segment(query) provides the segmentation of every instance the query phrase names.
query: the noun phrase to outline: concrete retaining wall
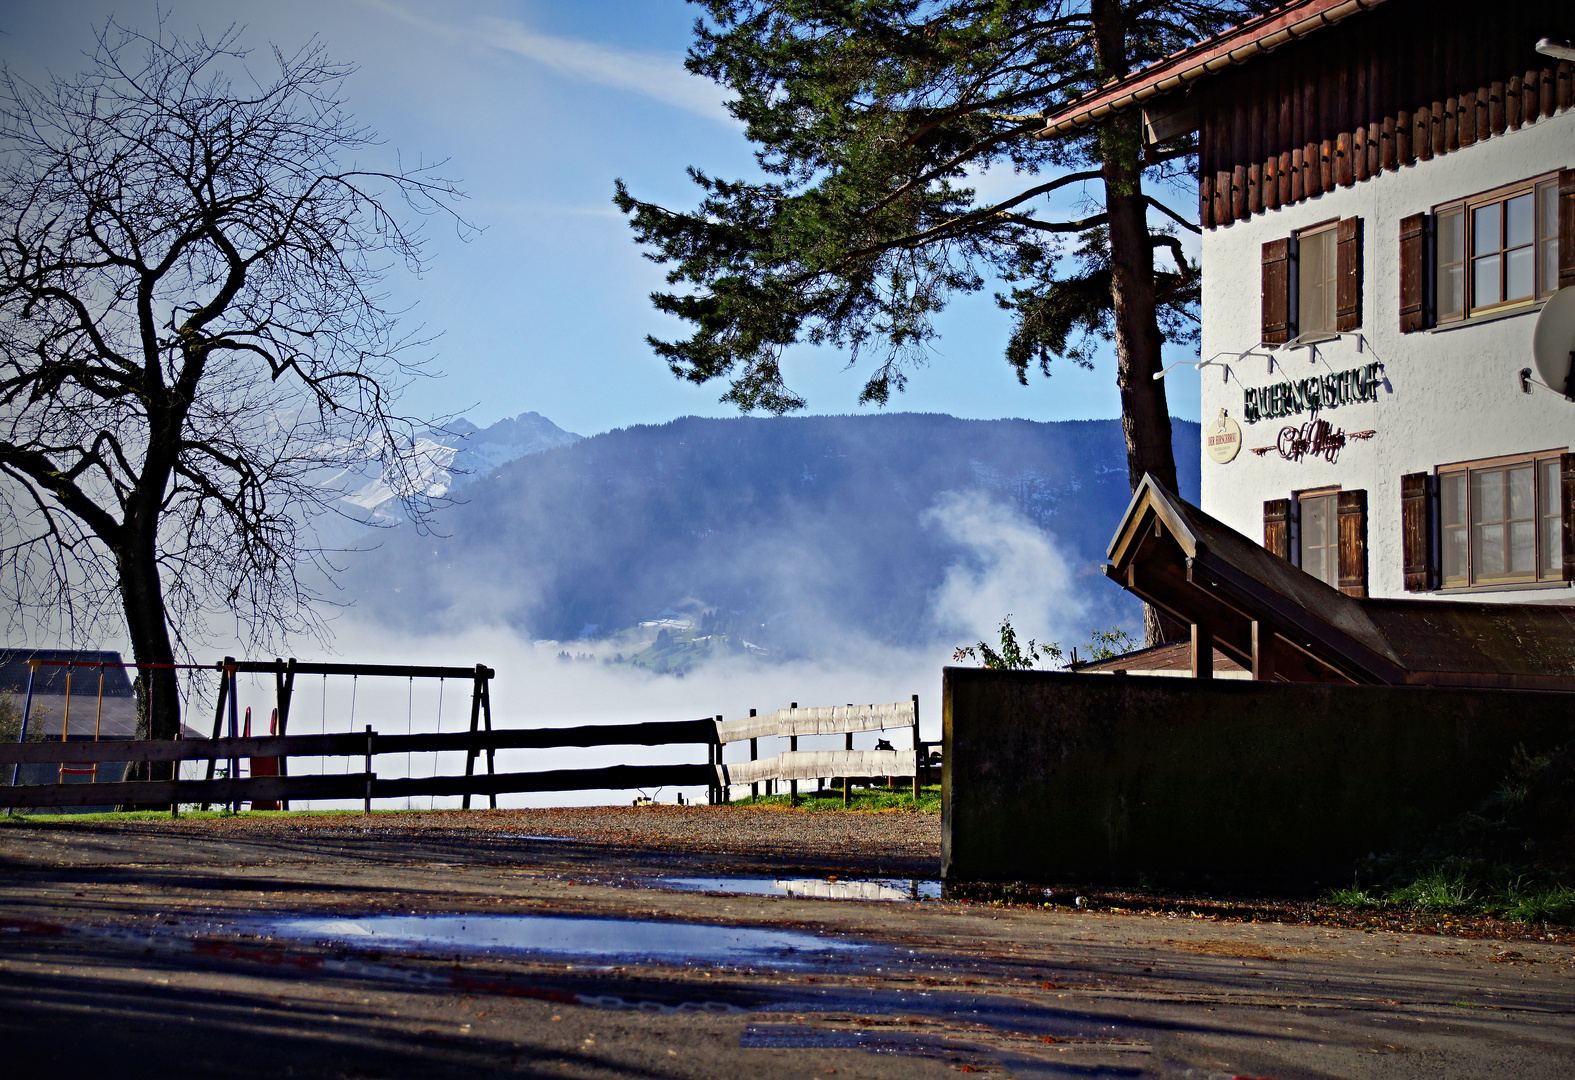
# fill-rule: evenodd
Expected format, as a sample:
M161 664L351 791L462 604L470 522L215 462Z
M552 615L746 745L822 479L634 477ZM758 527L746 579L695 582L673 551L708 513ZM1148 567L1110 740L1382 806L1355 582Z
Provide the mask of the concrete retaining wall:
M943 678L944 759L942 873L949 880L1046 882L1131 879L1140 875L1347 881L1357 858L1391 849L1480 802L1502 781L1517 743L1535 752L1575 739L1575 696L1540 692L1286 684L947 668Z

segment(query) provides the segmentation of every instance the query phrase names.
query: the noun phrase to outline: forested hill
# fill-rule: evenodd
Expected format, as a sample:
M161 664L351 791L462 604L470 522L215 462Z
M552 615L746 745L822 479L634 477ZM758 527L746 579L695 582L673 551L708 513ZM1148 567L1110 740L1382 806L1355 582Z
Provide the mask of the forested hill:
M1137 606L1096 571L1129 494L1119 421L971 421L943 415L889 414L871 416L699 419L617 430L516 460L466 486L428 536L404 526L381 535L378 550L353 557L344 585L362 614L412 629L451 629L501 621L534 638L602 637L666 615L716 612L736 633L780 656L816 655L855 635L889 644L916 644L936 633L927 608L950 566L974 556L937 518L962 493L1006 505L1052 536L1099 619L1135 622ZM1176 455L1184 494L1197 497L1199 424L1175 422Z

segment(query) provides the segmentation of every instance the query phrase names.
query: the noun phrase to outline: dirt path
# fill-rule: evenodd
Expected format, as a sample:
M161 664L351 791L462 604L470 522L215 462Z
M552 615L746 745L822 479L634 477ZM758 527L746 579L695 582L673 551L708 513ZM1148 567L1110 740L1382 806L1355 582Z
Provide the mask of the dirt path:
M945 1076L957 1070L1028 1076L1565 1076L1575 1055L1575 952L1556 941L1485 941L1324 926L1222 921L1172 912L1127 915L944 901L881 903L671 891L653 879L735 873L773 878L933 877L940 837L935 815L661 807L53 825L0 829L0 1044L19 1075L449 1076L480 1071L560 1076ZM677 927L721 926L813 935L806 960L711 963L479 952L431 944L416 955L365 938L353 945L284 939L265 919L301 915L367 928L367 917L415 913L594 917L610 941L633 919L654 944ZM814 950L834 941L846 946L825 960Z

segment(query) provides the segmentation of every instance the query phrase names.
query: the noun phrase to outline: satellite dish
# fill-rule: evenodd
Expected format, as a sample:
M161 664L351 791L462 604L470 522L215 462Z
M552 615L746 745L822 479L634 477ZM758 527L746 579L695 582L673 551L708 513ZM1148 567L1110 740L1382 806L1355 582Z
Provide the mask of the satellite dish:
M1537 372L1548 387L1575 400L1575 385L1570 382L1572 355L1575 351L1575 286L1561 289L1548 299L1539 315L1533 334L1533 357Z

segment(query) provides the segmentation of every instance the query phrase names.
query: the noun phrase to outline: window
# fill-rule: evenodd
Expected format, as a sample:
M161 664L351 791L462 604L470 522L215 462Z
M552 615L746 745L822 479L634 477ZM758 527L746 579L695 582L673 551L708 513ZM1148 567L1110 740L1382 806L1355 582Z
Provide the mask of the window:
M1298 269L1296 337L1306 340L1334 336L1336 329L1337 258L1336 247L1336 222L1314 229L1297 233Z
M1362 254L1362 223L1360 217L1330 221L1303 229L1287 237L1262 245L1261 341L1271 345L1322 340L1361 328Z
M1300 522L1300 564L1303 571L1335 588L1339 588L1339 574L1337 493L1301 496L1297 499Z
M1436 319L1442 323L1542 299L1558 289L1558 176L1535 179L1434 208Z
M1522 457L1439 468L1438 488L1442 586L1446 588L1476 585L1563 579L1561 520L1561 453L1556 451Z

